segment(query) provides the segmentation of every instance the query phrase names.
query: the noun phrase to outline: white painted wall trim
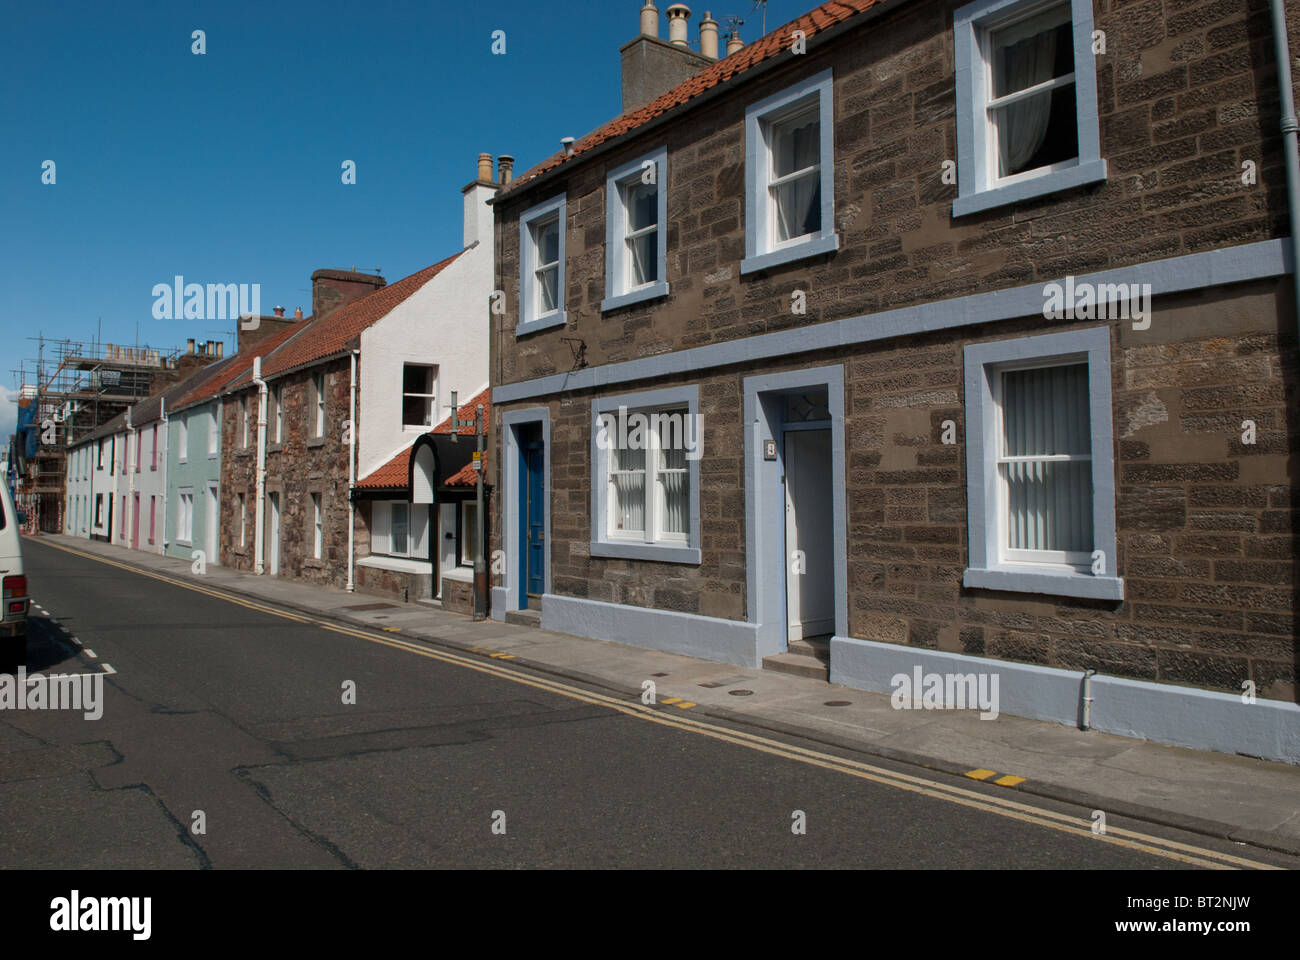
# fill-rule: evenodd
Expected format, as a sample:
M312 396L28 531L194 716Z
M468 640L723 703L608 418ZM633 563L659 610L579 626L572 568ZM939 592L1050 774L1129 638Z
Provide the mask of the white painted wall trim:
M506 403L755 361L782 358L801 353L1042 314L1045 286L1064 277L1039 283L815 324L809 326L574 371L496 387L493 392L493 403ZM1289 275L1291 237L1246 244L1079 276L1075 284L1149 283L1155 296Z

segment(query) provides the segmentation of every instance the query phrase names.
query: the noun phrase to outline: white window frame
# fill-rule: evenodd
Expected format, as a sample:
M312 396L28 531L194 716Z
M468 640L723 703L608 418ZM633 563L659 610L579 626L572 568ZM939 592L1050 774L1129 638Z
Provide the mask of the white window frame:
M600 309L604 312L666 295L670 289L666 276L668 166L666 146L610 171L606 180L606 237L605 248L606 288ZM656 255L658 259L658 280L637 286L631 285L631 256L628 247L628 221L625 191L627 187L641 184L646 169L653 169L657 191Z
M216 409L213 406L209 411L207 419L208 429L208 448L207 452L209 457L215 457L218 453L219 423Z
M178 492L177 542L187 546L192 545L193 527L193 502L194 492L192 487L183 487Z
M250 394L246 392L240 398L241 435L240 442L240 448L246 448L249 446L250 436L250 411L251 405L250 398Z
M313 513L313 559L321 559L323 542L323 506L322 502L323 494L319 492L311 492L310 497Z
M325 417L326 413L325 384L326 379L324 371L311 373L311 383L314 396L314 407L312 424L313 430L310 438L314 439L323 437L325 432Z
M1063 0L1069 5L1073 31L1078 159L1001 178L997 175L996 138L987 114L992 87L987 52L990 33L1062 4L1062 0L977 0L954 12L954 36L956 71L956 110L958 157L958 198L953 202L952 216L962 216L1107 179L1107 163L1100 155L1096 62L1092 49L1093 21L1092 0Z
M840 245L834 222L834 119L833 72L827 69L747 107L745 115L746 154L745 231L746 255L740 266L740 273L746 274L790 262L835 251ZM819 118L819 172L821 184L821 226L817 233L779 242L774 239L774 202L771 196L771 156L769 134L771 126L811 107L815 102Z
M283 428L283 394L282 383L276 383L270 387L269 396L269 402L274 405L273 427L271 443L278 444L282 442Z
M431 519L434 515L431 506L416 504L400 500L376 500L372 502L371 518L371 555L405 558L413 558L412 546L422 540L427 543L427 539L435 532L435 525ZM391 510L394 505L402 505L407 511L407 532L406 545L403 552L396 552L392 549L391 530ZM423 537L416 537L413 523L416 507L424 506ZM413 559L424 560L423 556L416 552Z
M401 401L399 413L403 430L423 433L438 423L438 387L439 365L431 363L403 362L402 366L401 395ZM425 368L431 372L430 381L431 393L408 393L405 389L405 379L406 369L413 366ZM405 405L407 397L417 397L429 400L429 422L423 425L409 424L405 423Z
M240 530L239 543L241 547L247 546L247 503L246 494L240 493L238 496L238 506L240 517Z
M567 206L566 195L562 194L524 211L519 217L520 267L520 308L516 336L521 336L540 330L563 325L567 322L565 303L566 218ZM532 229L534 225L552 218L557 217L559 239L557 283L557 309L540 316L536 314L536 252Z
M701 561L699 506L699 456L687 458L688 484L688 529L685 535L658 535L658 486L655 481L658 435L654 435L646 454L646 529L642 535L623 535L610 532L610 451L603 448L600 439L602 414L618 417L621 407L629 414L674 411L683 411L698 425L698 386L692 385L597 398L592 401L591 434L591 555L699 565ZM702 444L702 437L692 435L696 444Z
M188 413L178 418L178 452L177 456L178 462L182 463L187 462L188 452Z
M1123 579L1116 575L1115 470L1112 423L1109 327L1095 328L978 344L965 347L965 394L969 560L962 580L965 587L1051 595L1116 600L1124 599ZM1090 407L1093 514L1093 551L1101 550L1104 562L1103 573L1093 575L1091 559L1081 567L1063 556L1056 562L1027 562L1007 558L1002 546L1005 541L1004 487L998 468L1003 413L998 401L1002 371L1082 362L1087 363Z

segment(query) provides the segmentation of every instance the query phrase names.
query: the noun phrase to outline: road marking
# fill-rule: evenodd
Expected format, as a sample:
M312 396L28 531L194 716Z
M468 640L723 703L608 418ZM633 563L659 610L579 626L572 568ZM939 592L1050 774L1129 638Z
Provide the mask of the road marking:
M974 779L983 781L995 775L996 771L980 768L965 772L965 776Z
M391 633L400 632L401 628L399 627L382 627L381 629L385 632Z
M83 653L87 656L93 659L98 658L94 651L89 648L83 648Z
M313 624L319 628L493 676L578 701L606 707L624 715L824 769L1023 822L1176 861L1213 869L1245 868L1278 870L1282 867L1108 824L1106 835L1092 834L1092 820L965 788L796 745L787 744L740 729L732 729L684 715L669 715L638 702L588 691L548 677L530 677L503 665L486 664L459 654L417 644L409 640L372 633L284 611L268 605L47 541L46 546L198 593L295 622Z
M687 701L686 702L682 702L675 704L680 709L689 709L697 705L696 703Z
M670 697L672 698L663 698L660 702L667 704L676 704L682 702L682 698Z
M999 785L1009 787L1016 786L1021 783L1025 782L1026 778L1013 775L1005 775L993 781L993 782Z
M111 674L115 674L118 672L109 664L105 662L101 664L104 673Z

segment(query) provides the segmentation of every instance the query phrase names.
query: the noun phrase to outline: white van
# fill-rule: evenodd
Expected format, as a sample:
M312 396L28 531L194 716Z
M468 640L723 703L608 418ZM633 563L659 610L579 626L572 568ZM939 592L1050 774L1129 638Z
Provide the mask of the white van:
M22 558L19 532L20 517L14 506L7 484L0 477L0 584L2 588L2 608L0 618L0 670L11 670L26 663L26 627L29 600Z

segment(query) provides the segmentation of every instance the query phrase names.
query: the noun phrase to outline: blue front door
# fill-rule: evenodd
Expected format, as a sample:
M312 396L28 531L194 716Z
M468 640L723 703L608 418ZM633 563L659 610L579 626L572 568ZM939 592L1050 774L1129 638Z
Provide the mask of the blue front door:
M540 598L544 591L545 504L544 491L544 448L539 436L540 431L535 430L525 435L522 445L524 465L523 530L524 542L524 575L525 595L522 599L521 607L540 606Z

